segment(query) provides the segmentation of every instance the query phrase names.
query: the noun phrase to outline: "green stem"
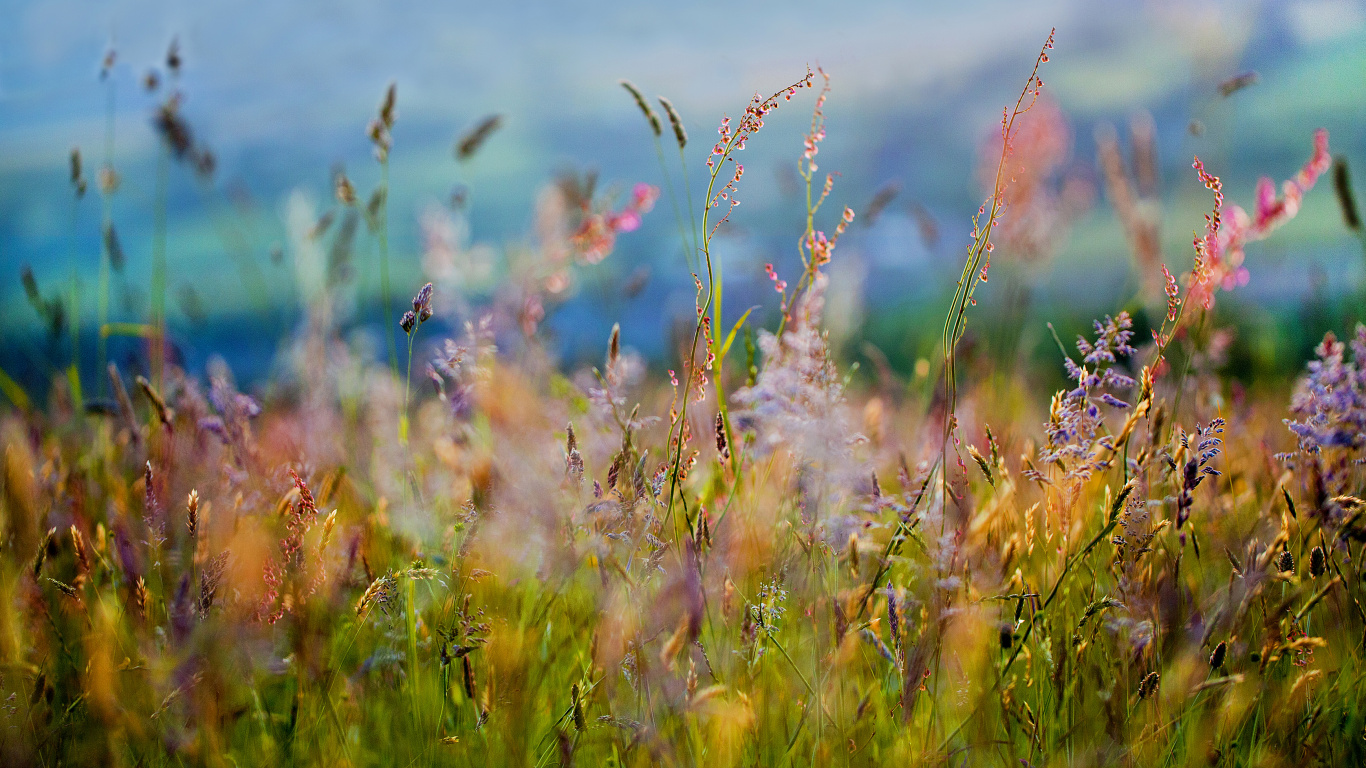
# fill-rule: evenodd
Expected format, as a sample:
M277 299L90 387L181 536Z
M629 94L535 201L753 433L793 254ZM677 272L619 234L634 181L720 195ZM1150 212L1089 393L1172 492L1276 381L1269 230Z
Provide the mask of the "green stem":
M163 146L157 161L154 213L154 226L152 250L151 297L151 322L154 330L151 347L152 358L151 367L154 381L159 389L162 384L166 326L166 297L168 276L167 257L167 203L169 176L170 148Z
M389 191L389 165L387 156L381 162L381 179L382 199L378 215L379 221L380 267L381 279L381 295L384 323L383 332L391 370L396 376L397 372L397 353L393 335L392 300L389 267L389 255L387 214Z

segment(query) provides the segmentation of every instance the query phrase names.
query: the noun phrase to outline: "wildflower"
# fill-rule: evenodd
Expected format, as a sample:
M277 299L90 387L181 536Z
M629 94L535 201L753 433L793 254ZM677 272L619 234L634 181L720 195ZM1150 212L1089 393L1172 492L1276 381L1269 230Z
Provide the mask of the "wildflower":
M400 321L400 327L410 336L415 332L416 328L432 317L433 311L431 307L431 301L433 289L433 284L429 282L425 284L415 296L412 302L413 309L405 312Z
M1182 469L1181 486L1177 501L1176 528L1180 529L1189 517L1193 503L1193 493L1206 476L1217 476L1222 474L1207 463L1219 454L1222 441L1217 435L1222 434L1225 421L1221 418L1216 418L1202 428L1198 426L1195 435L1195 445L1192 450L1190 436L1183 433L1181 437L1182 445L1186 450L1188 457Z
M1332 163L1328 148L1328 132L1319 128L1313 135L1313 151L1310 158L1293 178L1282 183L1280 197L1269 177L1261 177L1256 188L1254 212L1250 214L1234 203L1225 212L1221 181L1207 172L1197 156L1193 165L1204 186L1215 192L1215 208L1207 217L1206 234L1195 237L1196 263L1191 286L1191 294L1205 309L1213 305L1213 293L1217 288L1227 291L1247 283L1248 273L1243 265L1245 244L1266 239L1275 230L1297 215L1303 198Z
M638 182L633 188L631 199L627 204L617 211L610 210L597 212L589 210L587 200L583 203L585 210L583 219L577 229L570 237L570 241L584 261L589 264L599 263L613 251L617 234L637 230L642 222L642 217L652 209L659 195L658 187Z
M801 300L806 313L779 337L765 331L760 334L759 344L764 356L764 365L753 385L740 389L731 399L744 408L733 416L758 435L758 451L764 454L781 447L807 458L842 454L847 443L846 431L839 409L844 400L843 384L828 349L825 336L819 331L820 309L827 278L822 274Z
M1353 453L1366 449L1366 325L1359 324L1350 345L1351 359L1347 359L1348 345L1341 342L1330 331L1316 350L1317 359L1308 363L1308 373L1301 381L1291 402L1290 413L1297 418L1284 420L1288 427L1297 437L1300 451L1309 454L1317 454L1328 448L1341 448Z
M1083 481L1105 465L1107 455L1115 449L1114 436L1102 433L1102 406L1126 410L1130 405L1104 389L1124 390L1135 387L1135 381L1114 367L1118 357L1132 355L1132 321L1125 311L1115 317L1106 317L1104 322L1095 321L1096 338L1093 342L1078 336L1077 349L1083 356L1083 366L1066 356L1064 363L1068 376L1077 383L1074 389L1057 393L1054 398L1048 423L1044 426L1047 443L1040 456L1044 462L1066 466L1068 478Z

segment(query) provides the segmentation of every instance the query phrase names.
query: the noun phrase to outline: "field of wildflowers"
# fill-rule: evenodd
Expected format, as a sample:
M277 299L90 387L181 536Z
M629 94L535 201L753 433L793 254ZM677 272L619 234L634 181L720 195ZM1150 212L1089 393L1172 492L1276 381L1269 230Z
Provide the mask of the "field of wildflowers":
M1132 173L1113 130L1097 134L1102 183L1129 240L1138 292L1073 341L1056 337L1059 390L978 349L973 326L998 242L1025 261L1045 259L1084 203L1058 169L1059 114L1041 79L1054 48L1050 33L1001 125L980 173L990 191L978 211L936 356L910 384L858 374L829 342L829 269L857 216L820 160L830 77L813 67L720 120L717 137L690 137L674 104L622 81L659 153L664 183L608 188L590 174L565 174L539 197L528 246L508 249L509 272L486 306L460 308L461 333L434 344L435 314L458 315L441 293L462 275L455 252L420 285L395 284L388 241L390 161L401 93L391 84L367 130L382 179L367 195L339 168L326 212L294 199L285 212L305 313L267 385L244 394L221 358L200 372L182 367L167 338L166 174L179 162L210 184L216 163L180 112L180 52L173 43L159 79L157 216L146 322L111 322L111 287L126 261L108 203L121 181L108 157L94 180L103 206L97 377L81 379L77 294L46 293L29 271L23 287L54 338L49 390L34 394L4 374L0 474L0 763L7 765L1196 765L1269 766L1366 764L1366 474L1366 324L1325 337L1294 387L1237 388L1218 373L1225 340L1215 302L1248 281L1243 252L1295 218L1304 197L1330 172L1348 229L1361 229L1346 165L1330 156L1327 131L1304 137L1304 166L1280 187L1264 178L1248 211L1224 197L1222 181L1190 157L1211 205L1188 254L1162 254L1149 123L1134 122ZM674 216L696 289L695 313L658 367L623 345L619 325L601 343L601 364L578 371L561 367L543 335L547 314L649 216ZM804 205L800 273L767 265L777 323L729 312L715 236L744 214L744 151L776 110L810 109L812 120L795 163ZM386 346L370 349L347 335L356 270L379 274ZM471 159L501 126L492 116L457 140L456 157ZM1030 293L1018 282L1005 309L1004 349ZM134 361L114 360L105 344L123 336L140 340ZM72 194L87 195L87 163L71 154ZM687 164L706 165L706 189L687 186ZM352 242L373 243L359 264ZM246 260L243 281L264 280Z

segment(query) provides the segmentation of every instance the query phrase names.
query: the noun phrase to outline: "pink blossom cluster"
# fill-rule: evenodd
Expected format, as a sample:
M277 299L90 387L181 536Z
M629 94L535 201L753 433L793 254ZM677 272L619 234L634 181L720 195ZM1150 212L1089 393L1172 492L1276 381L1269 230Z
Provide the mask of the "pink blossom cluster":
M734 167L731 177L720 190L712 194L708 202L708 208L718 208L723 201L728 204L727 212L714 225L713 230L728 218L730 210L739 204L735 194L738 182L744 172L743 165L735 162L730 155L734 152L744 149L748 139L764 126L764 118L780 105L780 100L790 101L799 88L811 87L814 75L809 68L806 77L766 98L756 93L745 110L738 124L733 127L729 116L724 117L718 129L719 138L706 162L714 181L719 174L723 163L729 161Z
M1328 146L1328 132L1318 128L1313 137L1314 150L1310 158L1293 178L1283 182L1279 198L1271 178L1263 177L1257 183L1254 212L1250 214L1238 205L1230 204L1225 212L1221 185L1218 178L1206 172L1198 156L1193 165L1205 186L1215 192L1215 209L1207 218L1206 232L1196 237L1194 243L1197 256L1195 279L1191 291L1204 308L1211 307L1215 288L1227 291L1247 283L1249 275L1243 264L1245 244L1266 238L1275 230L1297 215L1305 193L1312 189L1320 176L1330 168L1332 161Z
M630 201L619 211L586 212L578 228L571 237L571 242L585 262L592 264L599 263L611 253L615 244L615 238L618 233L634 231L639 228L643 216L652 209L659 195L659 188L648 184L639 183L634 186Z
M804 241L805 248L810 255L811 263L816 266L824 265L830 261L832 252L839 239L853 220L855 215L853 210L846 206L833 236L829 240L823 231L814 231L807 235Z

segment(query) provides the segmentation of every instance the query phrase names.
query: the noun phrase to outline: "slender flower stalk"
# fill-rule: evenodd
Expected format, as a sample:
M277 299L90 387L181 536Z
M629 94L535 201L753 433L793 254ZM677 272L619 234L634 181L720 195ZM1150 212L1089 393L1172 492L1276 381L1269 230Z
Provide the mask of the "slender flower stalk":
M1001 123L1002 149L997 166L992 194L973 217L972 243L943 329L943 371L946 399L941 457L944 466L947 470L950 442L955 440L957 392L956 347L966 328L968 306L975 306L974 293L978 284L987 281L991 253L994 249L991 238L995 226L1004 212L1004 194L1008 178L1006 164L1010 155L1016 120L1031 109L1037 101L1044 83L1038 75L1041 66L1049 61L1048 53L1054 46L1055 28L1050 33L1035 61L1034 66L1013 109L1004 109ZM950 496L949 471L943 471L941 481L946 504Z
M405 312L400 321L400 326L407 336L407 364L405 381L403 410L400 415L399 428L399 439L401 444L407 445L409 436L409 410L413 348L417 330L424 323L433 316L431 301L433 290L433 284L429 282L423 286L413 300L411 310Z
M744 172L743 165L735 161L734 153L743 150L748 140L763 126L765 116L796 94L798 89L811 86L814 75L808 67L806 77L764 99L757 93L734 128L728 115L717 129L720 137L708 157L709 178L701 229L702 237L701 249L707 276L706 289L694 274L699 293L697 322L684 366L686 377L680 409L673 423L673 459L669 479L666 520L672 520L674 498L678 493L681 467L686 446L687 409L689 401L695 397L700 401L705 396L706 372L715 368L719 408L732 444L725 397L720 385L719 347L715 339L715 325L721 317L721 286L719 270L715 266L710 246L716 233L739 202L735 197L738 183ZM707 342L705 363L698 365L698 345L705 335ZM718 183L729 162L729 178L718 188ZM724 213L713 214L724 204Z

